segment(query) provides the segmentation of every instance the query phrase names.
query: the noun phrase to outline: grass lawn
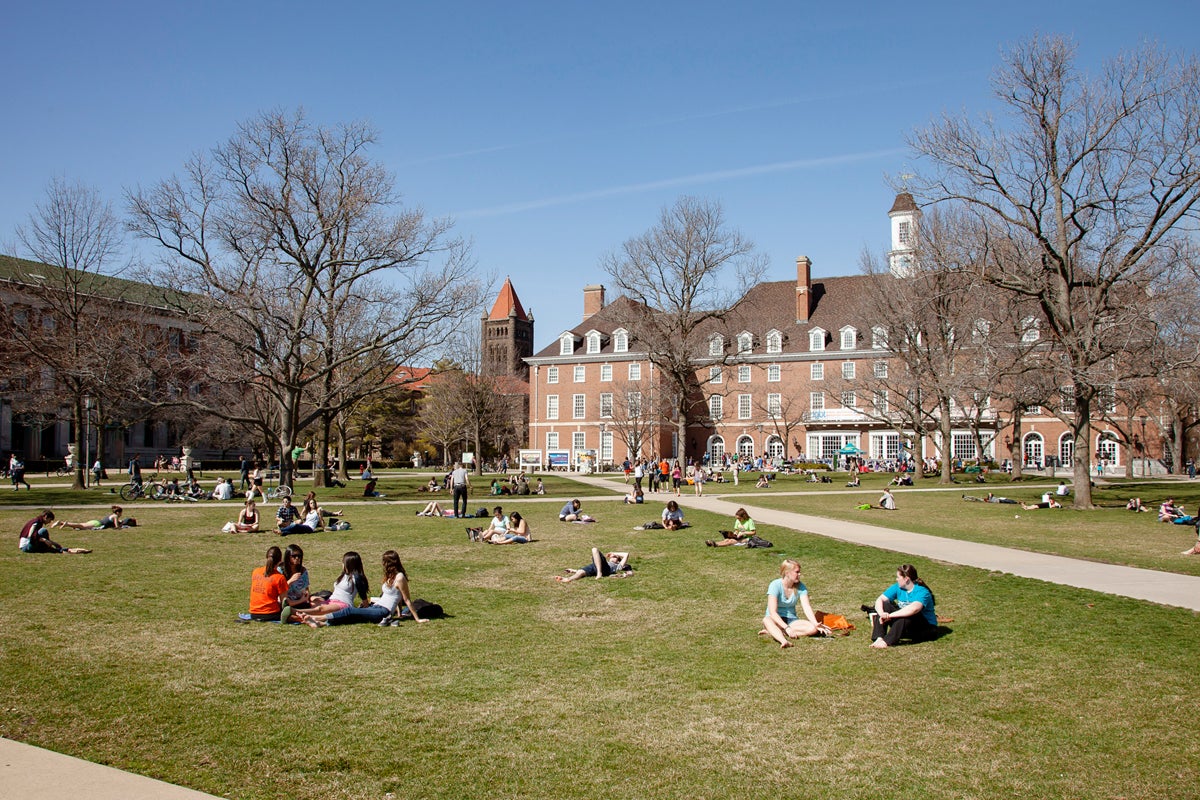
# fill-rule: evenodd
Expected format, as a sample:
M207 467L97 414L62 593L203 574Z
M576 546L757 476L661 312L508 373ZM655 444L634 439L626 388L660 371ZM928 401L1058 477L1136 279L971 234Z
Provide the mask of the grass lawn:
M806 491L800 485L782 484L773 492L762 492L743 498L746 504L867 523L933 535L1112 563L1200 576L1200 556L1185 557L1178 554L1196 542L1195 528L1161 523L1157 521L1157 505L1167 497L1174 497L1191 512L1200 507L1200 482L1121 482L1095 490L1094 501L1100 508L1080 512L1069 507L1069 497L1063 509L1026 511L1015 505L963 502L962 493L983 496L989 493L1035 503L1051 482L1031 484L990 483L986 486L963 484L944 491L922 491L939 487L933 480L920 481L915 488L894 488L898 511L892 513L856 510L858 503L876 503L887 478L871 476L864 480L861 493L844 488L844 479L832 486L824 485L803 495L781 495L778 491ZM1129 496L1140 496L1153 511L1137 514L1123 510ZM707 493L725 493L723 488Z
M891 582L898 559L892 554L763 525L776 550L706 549L701 542L729 520L695 512L690 530L633 532L634 525L657 517L659 504L584 503L601 521L589 526L557 523L558 502L521 500L538 541L508 548L468 543L461 522L412 517L412 507L347 503L353 530L299 537L316 588L330 588L345 550L359 550L377 592L382 550L399 549L418 596L443 604L449 618L393 628L359 625L323 629L233 622L247 602L249 574L277 537L216 534L234 506L137 504L137 531L55 532L58 541L96 549L86 557L19 554L14 536L28 510L0 509L0 524L13 537L0 554L0 580L13 589L0 611L0 734L232 798L752 798L788 795L827 798L1160 798L1194 796L1200 780L1200 729L1193 700L1200 628L1195 613L933 562L918 562L952 631L934 643L871 651L859 607ZM844 613L861 627L845 639L804 641L786 652L756 633L770 582L784 554L800 558L815 607ZM551 575L586 563L591 546L632 551L635 576L558 585Z

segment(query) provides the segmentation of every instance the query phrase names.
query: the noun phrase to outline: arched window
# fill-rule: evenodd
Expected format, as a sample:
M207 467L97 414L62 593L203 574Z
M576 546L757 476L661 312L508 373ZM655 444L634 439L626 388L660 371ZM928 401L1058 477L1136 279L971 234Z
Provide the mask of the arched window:
M738 354L748 354L752 351L753 345L753 335L747 332L743 332L737 336L737 342Z
M1098 435L1096 451L1099 458L1106 466L1116 466L1120 464L1120 449L1119 440L1115 434L1110 431L1104 431Z
M782 335L779 331L771 330L766 337L766 351L770 354L776 354L782 352Z
M1032 432L1025 435L1023 447L1024 461L1026 467L1039 469L1043 466L1044 452L1044 440L1041 434L1036 432Z
M872 329L872 349L886 349L888 346L888 337L886 329L882 326L874 326Z
M777 435L772 435L766 440L765 451L766 455L772 459L781 459L784 455L784 441Z
M586 342L587 342L586 351L587 353L592 354L599 353L601 348L601 338L599 333L593 332L588 334Z
M725 446L723 438L717 434L709 438L707 446L707 450L711 464L718 463L724 457L725 451Z
M753 439L748 435L743 435L738 439L737 446L737 455L743 459L751 459L755 456Z
M570 355L573 353L574 345L574 337L570 334L564 334L560 339L560 355Z
M622 353L628 351L628 344L629 340L627 330L619 329L613 332L614 352Z
M1073 435L1069 432L1065 432L1059 436L1058 450L1058 454L1060 465L1069 469L1073 463L1073 454L1074 444Z
M809 335L809 347L810 351L825 351L826 332L820 328L814 328Z
M857 344L857 330L849 325L841 329L840 334L840 349L845 350L851 350L856 348Z
M724 342L723 337L718 334L711 337L709 341L709 354L713 356L719 356L723 354L724 348Z

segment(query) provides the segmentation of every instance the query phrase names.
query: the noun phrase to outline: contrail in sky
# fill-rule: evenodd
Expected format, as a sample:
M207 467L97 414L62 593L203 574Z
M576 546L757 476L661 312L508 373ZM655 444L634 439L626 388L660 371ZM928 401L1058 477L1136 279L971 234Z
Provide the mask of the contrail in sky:
M603 198L696 184L710 183L759 175L858 162L888 157L907 152L906 148L892 148L881 150L779 162L740 168L701 173L581 192L464 211L450 215L458 220L465 219L505 215Z

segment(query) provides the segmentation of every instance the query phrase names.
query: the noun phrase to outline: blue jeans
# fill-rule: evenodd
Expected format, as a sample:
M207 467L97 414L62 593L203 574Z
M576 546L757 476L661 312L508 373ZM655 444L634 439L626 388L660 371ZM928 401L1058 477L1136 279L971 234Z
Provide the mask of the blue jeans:
M283 527L280 532L283 536L299 534L309 534L314 533L314 530L310 527L302 523L296 523Z
M372 604L365 607L358 608L350 606L328 614L328 621L330 625L366 622L378 623L390 615L389 611L383 606Z

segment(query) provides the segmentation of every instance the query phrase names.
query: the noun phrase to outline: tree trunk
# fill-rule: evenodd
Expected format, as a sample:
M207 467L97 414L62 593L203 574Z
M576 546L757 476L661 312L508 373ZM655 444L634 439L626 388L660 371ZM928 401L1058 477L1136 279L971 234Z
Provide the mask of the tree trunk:
M85 432L84 427L84 406L82 398L77 392L73 399L72 409L73 435L75 454L73 469L74 476L72 490L82 490L86 488L84 476L86 470L90 465L85 464L86 459L84 447Z
M1011 480L1018 481L1022 479L1022 471L1024 455L1022 437L1022 418L1020 404L1015 404L1012 426L1012 442L1009 448L1012 467Z
M332 426L332 419L330 415L322 414L318 437L314 447L313 460L313 488L323 488L330 485L329 452L330 433Z
M1075 406L1074 423L1072 431L1074 442L1073 462L1074 466L1074 509L1088 509L1092 508L1090 473L1090 421L1091 399L1080 387L1075 386Z
M347 469L347 445L344 427L338 425L337 446L338 468L337 477L343 483L349 480Z
M939 484L953 484L953 466L951 457L952 449L952 421L950 415L950 404L948 399L944 398L940 403L941 417L940 423L942 467Z

